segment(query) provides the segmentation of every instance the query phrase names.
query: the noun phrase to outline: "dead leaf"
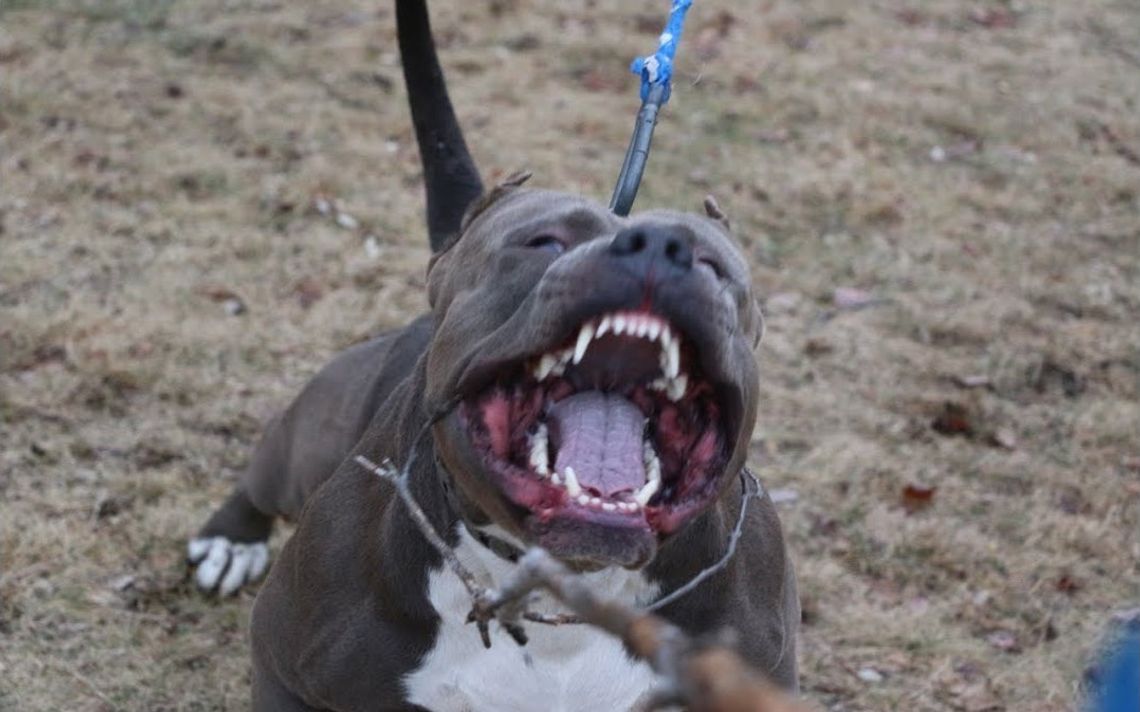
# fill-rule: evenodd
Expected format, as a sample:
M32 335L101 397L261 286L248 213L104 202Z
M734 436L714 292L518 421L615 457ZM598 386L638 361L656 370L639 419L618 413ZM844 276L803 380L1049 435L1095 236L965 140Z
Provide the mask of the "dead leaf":
M999 428L989 436L989 440L990 444L1008 450L1015 450L1017 447L1017 439L1014 433L1010 430L1006 428Z
M970 12L969 18L972 22L988 29L1005 29L1014 27L1017 23L1017 16L1013 11L1003 8L977 8Z
M793 489L775 489L767 491L773 503L780 504L796 502L799 498L799 492Z
M876 305L882 301L870 292L855 288L840 287L835 289L833 293L833 302L836 307L843 310L856 310Z
M954 383L960 387L969 389L974 388L987 387L991 384L990 379L986 374L972 374L970 375L956 375L953 377Z
M1004 630L998 630L987 635L986 640L992 646L1007 653L1019 653L1021 650L1018 640L1014 633Z
M1082 584L1075 578L1069 574L1062 574L1055 582L1056 589L1060 592L1070 595L1074 594L1082 588Z
M971 416L966 407L958 403L946 401L941 411L932 421L931 426L936 432L948 436L954 436L958 435L973 436L975 429Z
M904 508L909 515L925 509L933 504L933 500L938 487L921 484L912 484L905 485L902 491L901 500Z
M302 309L308 309L324 296L324 289L316 278L309 276L302 279L294 286L293 291L297 298Z

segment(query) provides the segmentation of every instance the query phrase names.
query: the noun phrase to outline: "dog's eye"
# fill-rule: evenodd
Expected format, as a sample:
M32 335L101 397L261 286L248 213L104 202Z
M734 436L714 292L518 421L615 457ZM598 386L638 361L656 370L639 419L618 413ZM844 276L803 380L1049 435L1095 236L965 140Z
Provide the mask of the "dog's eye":
M719 280L724 279L725 274L721 265L716 261L707 257L701 257L699 260L699 266L711 271L714 276Z
M526 247L545 250L555 255L560 255L565 251L566 247L564 243L558 238L552 235L546 234L542 234L531 238L524 243Z

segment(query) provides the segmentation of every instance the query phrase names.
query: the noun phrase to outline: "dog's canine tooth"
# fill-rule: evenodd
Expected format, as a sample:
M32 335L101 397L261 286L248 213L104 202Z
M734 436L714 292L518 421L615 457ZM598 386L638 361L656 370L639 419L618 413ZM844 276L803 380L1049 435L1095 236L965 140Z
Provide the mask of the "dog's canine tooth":
M546 425L540 425L531 439L531 447L529 461L539 475L545 476L549 475L548 452L548 435Z
M567 466L564 471L563 475L565 479L567 491L571 497L578 497L582 491L579 483L576 477L576 474L571 466Z
M687 374L680 374L669 382L667 392L667 396L671 401L676 402L682 398L687 388Z
M665 345L662 365L666 379L674 379L678 376L680 367L679 344L678 340L674 339L670 339Z
M534 370L534 377L540 382L548 376L554 368L556 364L556 360L554 356L550 354L543 354Z
M647 482L660 481L661 476L660 467L660 461L650 441L647 437L643 442L643 461L645 468Z
M586 323L580 330L574 352L572 361L575 365L580 363L585 354L588 347L594 336L595 328L592 323Z
M606 334L612 327L613 323L613 318L608 315L602 318L599 323L595 334L595 338L599 338Z
M619 335L625 332L627 324L627 317L620 315L616 315L613 319L613 331L615 335Z
M647 505L649 501L654 495L660 487L660 479L651 480L639 490L635 496L635 502L639 505L643 507Z

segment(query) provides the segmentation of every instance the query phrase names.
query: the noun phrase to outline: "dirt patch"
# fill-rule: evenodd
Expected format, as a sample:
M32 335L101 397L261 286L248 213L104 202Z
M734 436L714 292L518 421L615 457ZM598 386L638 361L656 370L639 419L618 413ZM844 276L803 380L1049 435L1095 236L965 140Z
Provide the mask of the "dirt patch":
M1139 57L1127 40L1140 36L1140 9L1125 0L1056 3L771 1L751 3L697 2L639 205L698 209L705 192L715 193L751 257L770 326L759 355L766 381L753 462L780 497L806 607L800 655L805 695L831 710L1067 710L1110 613L1140 600L1140 189ZM418 160L404 103L389 4L13 0L0 7L0 665L0 709L208 710L246 707L248 596L218 604L195 595L184 577L182 546L243 467L260 426L336 350L422 311L426 257ZM608 197L636 108L636 82L622 67L651 46L666 4L606 0L583 7L519 0L433 5L443 56L474 152L491 180L525 166L540 184Z

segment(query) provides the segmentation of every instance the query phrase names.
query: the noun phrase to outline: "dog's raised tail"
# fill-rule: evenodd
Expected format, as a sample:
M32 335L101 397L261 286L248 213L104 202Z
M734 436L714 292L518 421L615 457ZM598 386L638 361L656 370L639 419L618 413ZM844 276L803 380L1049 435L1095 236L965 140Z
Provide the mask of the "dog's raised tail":
M483 190L478 170L469 152L448 94L445 79L438 59L432 34L426 0L396 0L397 33L406 88L424 173L429 237L432 250L437 251L458 231L465 209Z

